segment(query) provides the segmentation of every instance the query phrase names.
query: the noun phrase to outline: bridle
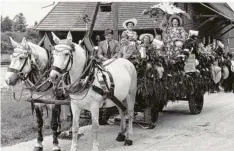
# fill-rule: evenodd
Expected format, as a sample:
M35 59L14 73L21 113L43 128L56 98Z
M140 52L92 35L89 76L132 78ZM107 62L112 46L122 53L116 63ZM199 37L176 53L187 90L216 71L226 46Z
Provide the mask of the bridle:
M17 74L17 77L21 79L22 80L26 80L28 75L28 74L23 75L25 74L22 72L22 71L27 63L29 58L32 66L31 55L30 53L26 53L27 56L26 57L23 64L22 65L20 69L16 69L12 68L9 67L7 71L8 72L12 72Z
M68 73L71 69L73 65L73 57L72 50L71 48L69 56L69 60L68 60L66 65L64 69L58 68L60 67L52 66L51 69L56 71L61 74L63 74ZM67 49L65 49L61 50L61 51L54 49L54 51L58 51L61 52L65 50ZM71 64L69 69L68 70L69 64Z

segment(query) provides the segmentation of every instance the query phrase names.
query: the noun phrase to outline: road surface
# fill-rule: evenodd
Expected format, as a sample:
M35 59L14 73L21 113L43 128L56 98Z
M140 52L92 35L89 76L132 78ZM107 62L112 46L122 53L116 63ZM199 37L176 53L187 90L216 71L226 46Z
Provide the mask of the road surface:
M118 125L114 125L100 126L100 130L99 135L100 145L99 147L100 151L173 151L213 151L233 151L234 145L234 93L220 93L205 95L204 107L202 113L198 115L190 115L190 114L187 102L169 103L162 113L160 113L158 125L154 130L146 130L134 125L134 129L133 146L124 146L123 143L116 142L115 139L120 129ZM79 140L80 151L90 151L92 146L91 144L92 140L91 135L91 127L89 126L81 129L81 133L85 134ZM2 151L32 151L36 140L34 140L2 148ZM44 138L44 151L52 151L52 135ZM60 144L62 151L69 151L71 142L70 140L60 140Z

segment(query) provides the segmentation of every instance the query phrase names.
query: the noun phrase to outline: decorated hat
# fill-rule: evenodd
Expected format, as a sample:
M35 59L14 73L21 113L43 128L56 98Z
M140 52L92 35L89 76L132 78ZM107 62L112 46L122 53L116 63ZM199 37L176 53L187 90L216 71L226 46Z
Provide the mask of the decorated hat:
M123 26L125 29L129 29L127 28L127 24L131 22L132 24L133 22L134 28L137 24L137 20L134 18L130 19L129 19L123 22Z
M150 38L150 43L154 38L155 37L151 34L147 33L140 35L139 39L142 41L146 35L147 36Z
M112 29L106 29L104 35L112 34L113 36L114 33Z
M181 17L177 15L174 14L170 16L169 21L169 23L172 27L172 23L173 19L177 19L179 22L180 27L183 23L183 21Z
M222 76L221 72L221 68L219 66L213 65L211 68L212 78L215 84L216 84L220 81Z
M229 75L229 71L226 65L225 67L224 65L223 70L223 79L227 79Z

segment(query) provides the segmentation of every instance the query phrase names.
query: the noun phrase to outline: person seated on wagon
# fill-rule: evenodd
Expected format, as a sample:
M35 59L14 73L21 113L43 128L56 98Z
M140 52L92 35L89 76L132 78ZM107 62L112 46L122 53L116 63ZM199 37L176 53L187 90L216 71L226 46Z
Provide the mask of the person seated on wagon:
M120 50L119 48L118 58L132 59L136 57L138 55L137 52L136 47L130 44L129 40L127 36L123 36L121 39Z
M138 49L140 53L142 59L147 58L147 55L153 48L152 44L151 44L154 37L153 35L148 33L145 33L141 35L140 36L139 38L142 43L142 45L141 43Z
M167 32L166 30L168 36L167 43L168 43L170 48L168 49L172 49L175 48L175 50L180 50L182 48L183 44L186 40L188 36L188 35L182 26L182 23L183 21L181 17L177 15L172 15L169 19L169 23L170 25L167 30Z
M135 45L137 40L137 36L138 37L136 32L132 30L134 29L133 28L137 25L137 20L134 18L130 19L129 19L123 22L123 26L126 30L122 32L122 37L124 37L128 36L130 43L130 44Z
M113 30L109 29L106 29L105 32L105 38L106 40L100 42L98 49L98 57L101 61L105 61L109 59L114 58L118 56L119 46L119 42L113 39Z

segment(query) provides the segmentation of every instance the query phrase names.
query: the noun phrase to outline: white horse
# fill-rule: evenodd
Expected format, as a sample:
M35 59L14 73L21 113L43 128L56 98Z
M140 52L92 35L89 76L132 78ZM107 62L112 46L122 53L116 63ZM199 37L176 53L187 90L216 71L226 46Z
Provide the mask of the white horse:
M117 59L104 68L112 74L115 85L114 93L115 97L122 101L124 101L127 106L128 116L129 114L129 119L128 128L126 125L125 116L122 110L119 109L121 120L120 127L121 125L121 131L116 139L118 141L125 141L125 145L132 145L131 137L133 133L132 122L133 124L134 109L135 99L137 87L137 73L135 68L133 64L129 61L121 58ZM53 38L56 44L53 53L53 57L54 59L53 66L61 71L69 72L72 83L78 80L81 76L84 69L89 56L86 56L86 51L79 45L72 43L72 37L70 31L65 40L61 40L52 32ZM79 123L80 111L84 109L91 111L92 117L93 148L92 151L98 151L99 143L97 139L97 135L99 124L99 108L102 107L105 101L102 95L95 92L92 88L87 88L84 93L80 94L70 94L71 100L71 105L73 117L73 121L72 130L73 135L71 147L71 151L78 151L78 145L77 136L79 127ZM57 82L61 79L62 73L57 70L51 70L50 77L52 82ZM100 88L98 80L102 78L98 69L95 69L95 79L92 85L94 85ZM105 108L116 106L110 99L106 99ZM109 79L107 82L110 87ZM107 63L111 60L107 61Z
M49 62L48 54L47 53L45 49L41 47L30 42L27 42L25 38L24 37L20 45L16 42L11 38L10 38L14 51L11 57L11 63L6 74L5 80L8 85L12 87L13 87L18 83L16 82L20 80L26 84L26 82L29 74L32 74L34 66L35 67L36 67L38 72L36 72L37 76L41 76L45 71ZM60 119L61 106L59 105L52 105L51 129L53 130L53 143L54 145L52 150L55 151L60 151L60 147L58 145L58 141L57 137L59 133ZM46 105L45 104L35 103L35 109L38 126L38 132L37 143L35 144L34 151L42 151L43 149L42 141L43 141L42 129L43 125L43 120L42 115L43 117L42 106ZM38 98L36 97L43 95L48 92L33 92L33 98ZM46 99L52 99L51 95L46 97ZM31 92L33 91L32 89Z

